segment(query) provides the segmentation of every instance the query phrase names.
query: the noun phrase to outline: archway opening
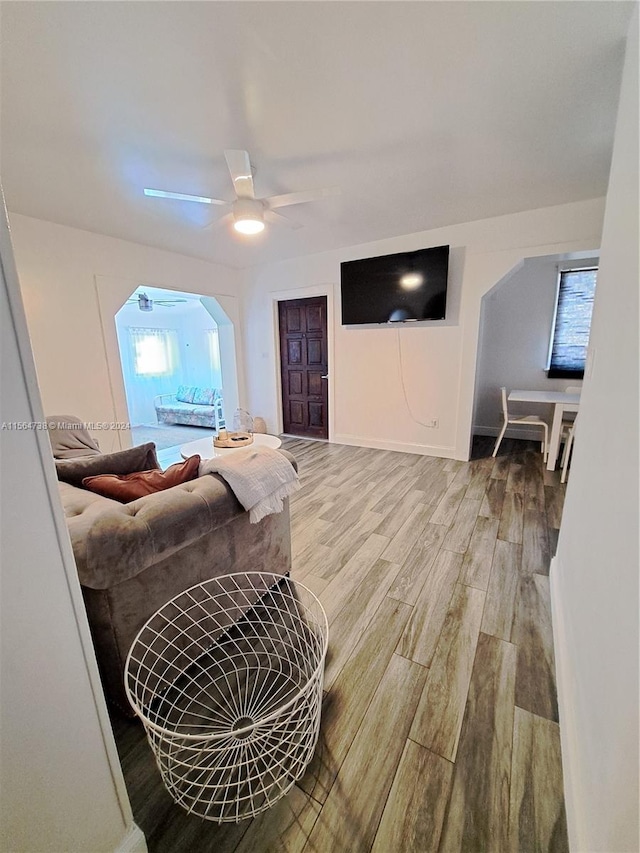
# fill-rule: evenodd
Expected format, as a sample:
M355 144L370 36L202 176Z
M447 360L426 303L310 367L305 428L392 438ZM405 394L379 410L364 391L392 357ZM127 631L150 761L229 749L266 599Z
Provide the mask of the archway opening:
M198 294L140 285L130 295L115 316L115 321L123 380L133 444L154 441L161 462L169 463L179 457L176 451L181 444L207 435L216 430L220 419L231 416L237 406L238 389L233 324L215 298Z

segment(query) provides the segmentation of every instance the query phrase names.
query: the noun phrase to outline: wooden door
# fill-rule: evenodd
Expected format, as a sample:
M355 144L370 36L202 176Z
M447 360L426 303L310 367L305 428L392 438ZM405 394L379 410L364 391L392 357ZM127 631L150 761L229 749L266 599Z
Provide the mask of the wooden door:
M294 435L328 439L328 384L327 331L327 300L325 296L279 302L279 322L282 398L284 432Z

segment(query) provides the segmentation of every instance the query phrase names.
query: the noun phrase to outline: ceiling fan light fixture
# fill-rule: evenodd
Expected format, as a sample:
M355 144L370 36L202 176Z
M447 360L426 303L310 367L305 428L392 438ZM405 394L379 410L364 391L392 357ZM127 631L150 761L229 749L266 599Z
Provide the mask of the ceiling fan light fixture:
M265 227L264 222L258 219L244 217L235 220L234 225L235 230L246 235L254 235L263 231Z
M233 213L234 221L234 229L240 233L246 235L254 235L263 231L265 227L264 218L264 210L260 201L252 199L246 199L242 198L237 200L234 205Z

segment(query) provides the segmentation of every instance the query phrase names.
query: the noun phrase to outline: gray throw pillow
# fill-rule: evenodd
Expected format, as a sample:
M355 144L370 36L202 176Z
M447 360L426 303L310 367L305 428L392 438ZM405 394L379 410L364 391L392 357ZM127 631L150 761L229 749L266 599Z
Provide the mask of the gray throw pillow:
M62 460L55 460L58 479L71 485L82 488L82 480L86 477L90 477L102 474L110 474L123 475L143 471L160 468L156 454L155 445L152 441L129 449L108 454L103 454L81 458Z
M83 422L75 416L63 415L53 415L46 418L48 427L47 432L51 445L54 458L59 459L67 459L90 456L100 454L100 447L84 426Z

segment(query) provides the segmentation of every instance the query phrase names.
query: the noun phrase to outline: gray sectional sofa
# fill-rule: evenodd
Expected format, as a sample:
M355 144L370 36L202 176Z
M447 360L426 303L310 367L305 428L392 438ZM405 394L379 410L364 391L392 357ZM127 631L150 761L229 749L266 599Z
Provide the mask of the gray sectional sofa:
M126 657L135 635L153 613L175 595L196 584L213 577L246 571L262 571L285 575L292 567L288 501L280 514L268 516L254 525L225 481L217 475L207 475L125 504L103 497L81 488L81 476L94 465L97 470L108 457L93 454L88 460L76 459L57 462L60 492L105 692L109 701L127 714L132 714L124 691L123 676ZM295 459L285 451L280 451L295 465ZM116 459L110 473L119 473Z

